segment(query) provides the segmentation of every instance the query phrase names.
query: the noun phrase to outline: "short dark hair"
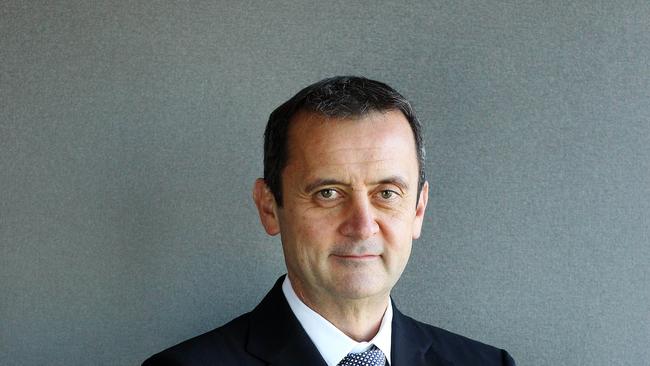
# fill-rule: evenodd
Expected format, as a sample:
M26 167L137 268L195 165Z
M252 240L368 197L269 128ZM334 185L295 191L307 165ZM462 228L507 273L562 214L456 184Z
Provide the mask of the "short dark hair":
M270 115L264 135L264 179L279 206L282 207L282 173L287 163L288 157L288 134L290 122L296 113L300 111L307 111L335 118L358 117L363 116L371 112L383 112L395 110L401 111L408 121L414 136L419 170L418 185L419 194L425 181L424 163L425 155L422 134L422 127L410 103L398 92L384 83L362 77L350 76L337 76L319 81L301 90L297 94L274 110Z

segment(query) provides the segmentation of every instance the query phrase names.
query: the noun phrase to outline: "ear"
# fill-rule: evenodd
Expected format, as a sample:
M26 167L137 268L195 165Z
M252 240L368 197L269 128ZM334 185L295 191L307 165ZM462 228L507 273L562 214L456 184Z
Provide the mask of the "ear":
M420 237L424 216L426 208L428 201L428 183L426 180L423 185L422 189L420 193L418 203L416 207L416 213L414 218L413 231L413 236L412 234L413 239L417 239Z
M261 222L266 231L269 235L277 235L280 231L279 222L277 212L277 205L274 196L263 178L257 178L253 188L253 199L257 207Z

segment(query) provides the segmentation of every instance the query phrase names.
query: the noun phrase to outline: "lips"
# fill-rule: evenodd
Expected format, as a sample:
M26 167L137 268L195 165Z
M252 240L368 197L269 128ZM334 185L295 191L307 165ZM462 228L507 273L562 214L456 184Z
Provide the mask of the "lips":
M373 254L352 254L348 255L342 254L334 254L333 256L343 259L352 260L370 260L375 259L379 257L379 255Z

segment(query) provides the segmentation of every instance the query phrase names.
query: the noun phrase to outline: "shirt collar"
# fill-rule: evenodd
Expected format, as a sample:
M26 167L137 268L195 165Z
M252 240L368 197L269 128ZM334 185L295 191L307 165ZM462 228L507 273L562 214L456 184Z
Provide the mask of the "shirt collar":
M326 362L328 366L335 366L349 353L355 353L362 352L374 345L380 349L386 356L389 366L391 358L391 340L393 311L391 302L389 301L377 334L370 342L358 342L347 336L326 319L307 306L298 298L291 285L288 276L286 276L282 285L282 289L292 311Z

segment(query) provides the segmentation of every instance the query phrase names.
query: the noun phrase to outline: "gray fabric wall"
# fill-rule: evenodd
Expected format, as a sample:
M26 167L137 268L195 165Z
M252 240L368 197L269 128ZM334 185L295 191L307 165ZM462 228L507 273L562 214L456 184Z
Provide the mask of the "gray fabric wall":
M414 317L509 350L521 365L649 365L650 353L650 4L646 1L528 1L308 2L287 1L135 2L74 1L34 2L9 0L0 3L0 365L135 365L154 352L219 325L254 306L284 270L279 240L264 235L249 195L253 182L261 173L261 137L269 111L307 84L334 74L358 74L388 82L412 100L426 126L427 168L432 188L423 238L415 243L411 263L393 294L400 309Z

